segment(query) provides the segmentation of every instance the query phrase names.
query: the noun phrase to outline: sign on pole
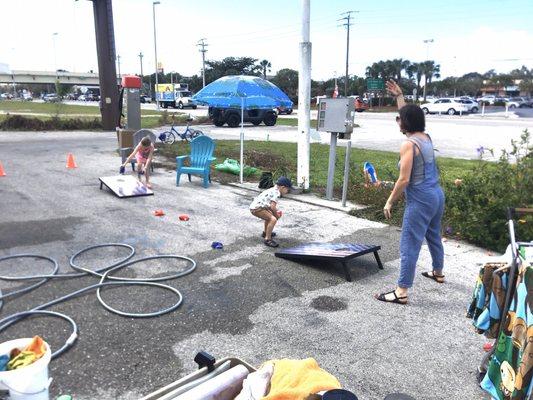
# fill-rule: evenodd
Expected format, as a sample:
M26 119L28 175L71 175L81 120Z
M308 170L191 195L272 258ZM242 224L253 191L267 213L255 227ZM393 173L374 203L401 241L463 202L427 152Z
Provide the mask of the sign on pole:
M384 80L380 78L368 78L367 81L367 88L369 91L378 90L384 90Z

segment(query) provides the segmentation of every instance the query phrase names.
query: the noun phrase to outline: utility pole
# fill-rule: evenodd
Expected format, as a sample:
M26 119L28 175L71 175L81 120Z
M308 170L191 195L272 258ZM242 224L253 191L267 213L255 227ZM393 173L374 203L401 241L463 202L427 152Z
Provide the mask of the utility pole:
M197 46L201 47L201 49L199 50L202 54L202 71L203 87L205 87L205 53L208 51L204 48L208 46L207 42L206 44L205 41L207 39L203 38L198 41Z
M311 90L311 55L312 45L310 41L310 0L301 0L302 8L301 39L299 48L300 52L300 61L298 79L298 135L297 158L297 183L305 189L309 188L310 141L310 112Z
M121 76L120 63L120 60L121 56L119 55L117 55L117 59L118 73L118 77L120 80Z
M346 15L337 21L344 21L346 22L339 26L345 26L347 29L346 53L346 64L344 89L344 93L345 97L348 97L348 88L349 66L349 46L350 28L353 24L351 22L351 14L360 12L358 11L348 11L340 15Z
M99 83L101 94L100 108L102 117L103 130L113 130L117 127L120 114L119 110L118 99L119 95L115 62L115 50L114 31L112 7L112 0L93 0L93 7L95 26L96 45L98 58L98 67Z
M154 1L153 4L153 14L154 36L154 41L155 63L155 87L154 87L156 106L157 110L159 110L160 109L159 104L157 97L158 75L158 71L157 50L156 28L155 6L161 3L159 2L161 1Z

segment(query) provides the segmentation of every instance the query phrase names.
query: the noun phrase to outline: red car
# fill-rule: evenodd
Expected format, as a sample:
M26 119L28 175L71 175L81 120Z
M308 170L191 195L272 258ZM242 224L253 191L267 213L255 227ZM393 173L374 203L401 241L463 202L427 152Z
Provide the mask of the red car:
M362 112L368 109L369 107L367 103L366 103L358 97L356 97L355 102L355 111L358 112Z

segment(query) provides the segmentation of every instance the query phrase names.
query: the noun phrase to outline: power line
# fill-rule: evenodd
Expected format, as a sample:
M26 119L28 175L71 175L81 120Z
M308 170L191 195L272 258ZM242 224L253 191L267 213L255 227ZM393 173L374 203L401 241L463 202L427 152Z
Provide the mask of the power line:
M197 46L201 47L201 49L199 50L202 54L202 73L203 87L205 87L205 53L209 50L205 50L208 45L205 41L207 39L203 38L198 41Z

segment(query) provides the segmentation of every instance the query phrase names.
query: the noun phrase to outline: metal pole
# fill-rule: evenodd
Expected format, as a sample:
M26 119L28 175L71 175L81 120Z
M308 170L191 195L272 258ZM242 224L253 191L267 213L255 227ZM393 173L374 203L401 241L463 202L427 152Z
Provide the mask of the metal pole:
M244 97L241 97L241 122L240 143L240 183L243 184L243 176L244 162L243 158L244 158L243 154L244 142L244 126L243 128L244 119L243 114L244 116Z
M144 94L147 93L144 90L144 84L143 77L144 79L143 70L143 65L142 61L143 55L141 51L139 54L140 63L141 79L141 89Z
M346 207L347 190L348 186L349 175L350 167L350 155L352 143L350 139L347 144L346 151L345 159L344 174L343 184L342 197L342 207Z
M310 148L310 112L311 90L311 56L312 46L310 40L310 0L302 0L302 20L301 31L300 54L300 61L298 79L298 139L297 162L297 184L301 186L305 189L309 189L309 170Z
M153 15L154 37L154 42L155 64L155 86L154 88L157 111L158 110L160 109L159 104L157 97L158 75L158 69L157 52L157 48L156 27L155 6L161 2L159 1L154 1L153 4Z
M118 77L120 80L121 76L120 63L120 60L121 56L119 55L117 55L118 72Z
M335 171L336 152L337 140L337 133L331 133L330 144L329 160L328 171L327 183L326 192L326 199L330 200L334 199L333 198L334 175Z
M209 45L205 43L205 40L207 39L203 38L198 41L197 46L199 46L202 48L199 50L202 54L202 77L203 87L205 87L205 53L208 51L204 48L208 46Z
M347 33L346 52L346 56L345 77L345 84L344 93L345 97L348 97L348 78L349 72L348 74L349 68L349 46L350 26L350 19L351 15L352 14L348 13L347 18Z
M57 32L56 32L52 34L53 43L54 57L54 69L56 73L56 77L57 75L57 63L56 46L56 38L58 34Z
M103 130L115 130L120 119L118 102L119 98L119 93L117 81L116 64L113 20L112 5L112 0L93 0L93 5L95 24L95 33L97 46L99 83L101 94L100 106L102 117Z

